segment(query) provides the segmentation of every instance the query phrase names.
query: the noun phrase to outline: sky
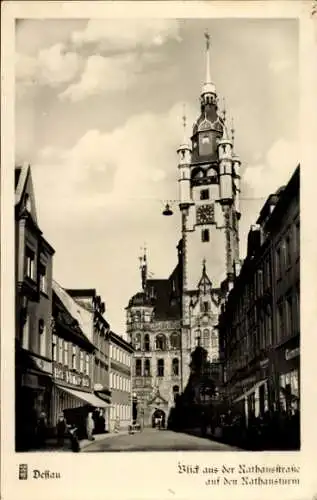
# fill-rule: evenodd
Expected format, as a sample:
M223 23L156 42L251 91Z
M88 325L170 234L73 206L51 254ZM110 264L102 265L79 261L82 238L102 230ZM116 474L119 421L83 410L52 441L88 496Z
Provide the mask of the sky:
M33 20L18 20L16 27L16 60L15 147L17 164L31 163L39 223L45 237L54 248L54 277L64 288L95 288L106 304L106 316L113 330L120 335L125 335L125 309L131 296L142 289L138 258L142 248L146 243L150 273L157 278L169 277L177 261L176 246L180 238L180 214L178 206L177 149L182 141L182 114L185 106L190 134L193 122L199 115L199 98L205 70L205 48L204 31L208 29L211 39L211 73L221 105L224 97L228 120L234 119L236 151L242 160L241 257L245 256L247 235L268 195L287 182L299 161L299 111L298 24L296 20L260 19L147 19ZM174 213L173 217L162 217L165 202L169 200Z

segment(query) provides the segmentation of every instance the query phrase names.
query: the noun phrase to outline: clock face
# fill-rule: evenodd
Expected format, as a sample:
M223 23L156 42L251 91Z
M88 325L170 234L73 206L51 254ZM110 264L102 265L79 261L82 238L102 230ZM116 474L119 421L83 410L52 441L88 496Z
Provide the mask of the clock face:
M210 224L214 223L214 204L209 204L207 205L202 205L198 207L197 206L197 211L196 215L197 219L197 224Z

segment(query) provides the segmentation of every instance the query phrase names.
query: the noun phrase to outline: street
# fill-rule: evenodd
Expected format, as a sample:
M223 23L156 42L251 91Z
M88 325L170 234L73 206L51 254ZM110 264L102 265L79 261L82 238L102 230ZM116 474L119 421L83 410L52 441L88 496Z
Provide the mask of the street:
M212 440L182 433L175 432L167 430L145 429L141 432L138 432L133 435L128 434L108 436L104 439L93 443L83 450L83 452L105 452L109 451L113 452L124 451L199 451L240 451L239 448L232 447Z

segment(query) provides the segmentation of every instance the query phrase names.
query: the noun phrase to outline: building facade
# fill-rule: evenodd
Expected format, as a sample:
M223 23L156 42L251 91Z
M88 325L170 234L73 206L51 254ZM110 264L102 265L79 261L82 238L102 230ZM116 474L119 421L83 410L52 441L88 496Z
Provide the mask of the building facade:
M131 344L125 341L123 338L111 331L108 333L109 345L109 354L110 366L109 370L111 394L110 422L109 427L109 431L117 431L120 429L126 429L131 424L132 418L132 363L134 350Z
M230 288L235 273L239 270L240 263L239 255L240 185L240 172L241 162L234 150L234 131L232 127L229 135L225 109L221 114L218 109L218 98L215 86L211 78L209 37L206 33L206 74L200 97L200 114L193 127L191 141L187 141L186 120L184 116L184 141L178 149L179 191L182 232L182 305L182 387L188 380L191 353L197 344L196 337L200 335L210 358L214 360L219 359L217 324L224 280Z
M35 443L37 423L40 415L43 411L49 420L51 409L52 371L52 354L51 349L52 339L51 324L52 302L52 267L54 251L50 244L46 241L38 225L30 165L15 168L15 271L16 293L16 323L15 327L16 353L16 450L22 450Z
M249 231L247 256L232 289L223 305L219 324L221 352L224 363L224 382L228 402L234 407L238 405L248 421L251 415L257 417L267 412L293 413L300 408L300 312L299 308L300 286L299 260L300 252L299 181L299 166L287 185L269 197L262 210L256 224Z
M69 419L72 413L82 411L83 423L89 408L100 408L106 406L104 401L93 395L93 372L95 347L88 339L81 328L82 324L76 319L82 310L59 284L53 281L53 302L52 319L53 323L52 344L53 375L52 408L51 423L55 427L62 412Z
M95 289L67 289L67 293L74 299L77 304L86 310L88 324L87 335L89 339L95 347L95 352L92 377L94 390L98 395L110 403L111 394L109 384L110 384L109 373L109 338L110 326L104 316L105 312L105 304L97 293Z
M153 427L156 417L161 417L163 426L166 426L171 409L174 405L175 397L181 390L181 351L180 294L179 290L180 280L180 269L178 265L168 279L147 279L147 261L145 253L141 261L142 291L133 296L129 302L127 309L127 333L135 349L132 373L132 389L137 405L137 422L146 427Z

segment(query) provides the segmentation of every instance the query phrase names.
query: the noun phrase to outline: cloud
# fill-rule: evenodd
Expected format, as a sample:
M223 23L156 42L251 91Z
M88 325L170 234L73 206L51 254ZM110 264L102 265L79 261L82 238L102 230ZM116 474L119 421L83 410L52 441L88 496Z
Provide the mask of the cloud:
M78 53L66 51L63 44L59 43L47 49L40 50L36 57L28 56L24 54L17 54L16 61L16 80L18 85L26 86L39 85L47 85L52 87L56 87L62 84L67 83L74 79L80 70L81 62Z
M71 84L58 96L62 99L69 99L72 101L78 101L89 96L103 93L106 91L118 91L127 90L127 88L135 83L136 79L135 68L134 64L135 58L131 55L108 58L97 55L92 55L86 61L85 66L78 82Z
M251 191L253 197L266 197L277 190L281 186L287 183L300 160L299 151L299 146L297 143L288 141L283 138L281 138L272 145L267 153L264 163L249 165L244 172L242 181L245 187L244 192L247 193Z
M83 30L74 32L71 38L75 46L80 47L86 44L96 44L102 49L108 50L133 51L138 47L149 48L155 46L160 46L170 39L180 41L179 23L177 20L155 19L131 19L123 20L110 19L106 20L89 20L86 26Z
M182 128L181 124L182 104L177 103L168 112L160 114L148 113L132 116L120 127L110 132L104 133L97 129L88 130L69 150L55 150L49 146L41 150L33 167L33 174L43 217L49 219L54 211L55 220L64 221L74 216L80 221L80 214L84 215L97 213L98 209L110 203L121 205L120 211L128 216L131 211L131 203L141 198L149 199L170 198L167 186L171 186L170 178L175 177L173 197L177 192L177 145L182 141ZM191 121L195 115L195 111L187 104L187 112Z

